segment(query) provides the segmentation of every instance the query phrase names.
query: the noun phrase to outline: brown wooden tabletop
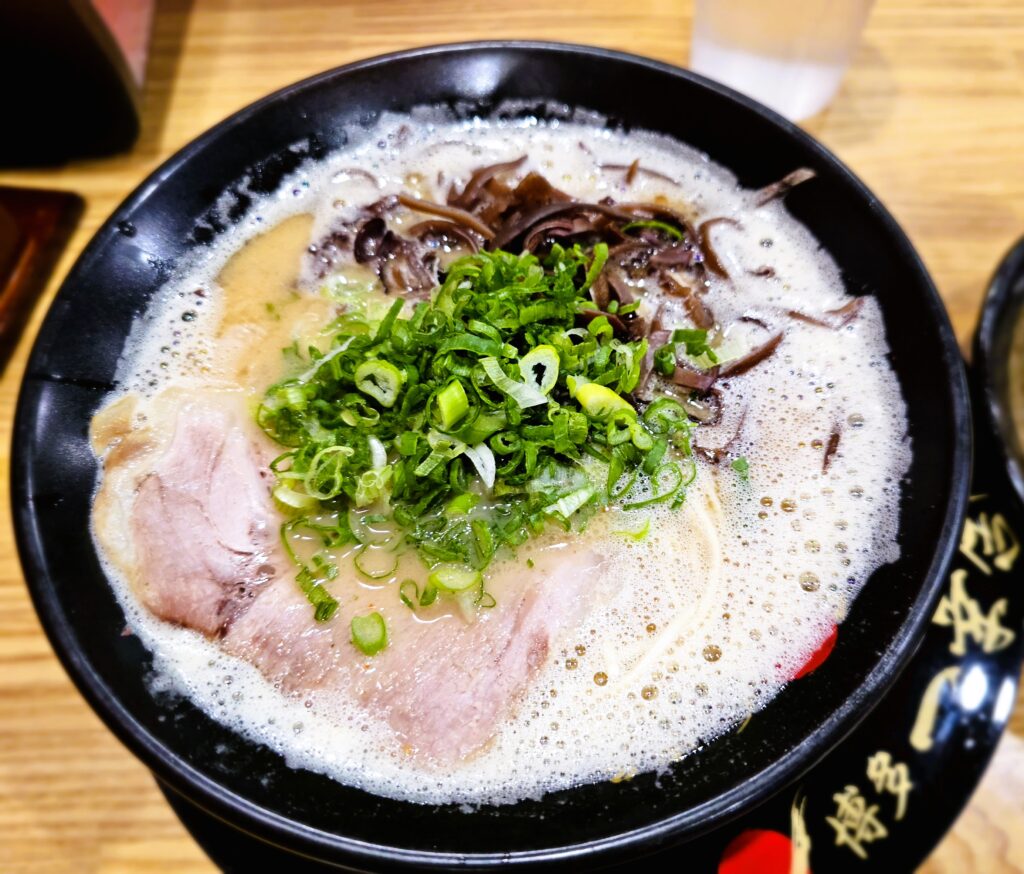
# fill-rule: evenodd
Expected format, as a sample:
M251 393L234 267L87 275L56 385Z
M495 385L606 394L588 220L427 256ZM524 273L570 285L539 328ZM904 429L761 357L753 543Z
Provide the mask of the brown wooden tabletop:
M1014 0L879 0L839 97L826 112L806 125L883 199L917 246L942 293L962 345L969 343L987 279L1000 256L1024 231L1024 1ZM143 136L130 155L73 164L55 171L0 172L0 183L74 189L87 199L84 217L0 382L0 475L6 488L10 434L17 390L32 339L51 295L89 238L122 198L163 159L224 116L272 90L316 72L359 58L420 44L483 38L543 38L596 44L686 63L693 5L687 0L599 0L559 4L544 0L339 0L168 0L159 4L145 94ZM145 769L108 733L75 691L51 651L28 600L14 546L7 500L0 502L0 872L209 872L213 868L176 820ZM989 772L967 810L922 871L929 872L1024 872L1024 697Z

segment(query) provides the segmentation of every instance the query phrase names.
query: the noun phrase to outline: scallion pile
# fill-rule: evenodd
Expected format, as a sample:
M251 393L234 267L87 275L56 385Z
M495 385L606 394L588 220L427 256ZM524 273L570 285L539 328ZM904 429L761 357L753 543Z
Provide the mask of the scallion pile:
M338 605L322 584L339 574L331 552L348 543L371 547L373 525L388 526L417 551L429 569L422 586L406 580L399 589L402 602L417 610L445 593L488 607L484 571L501 548L518 546L553 522L568 529L583 523L594 509L614 502L629 511L662 502L678 507L694 474L687 414L678 401L664 396L643 407L631 396L640 378L648 341L617 339L607 317L595 316L587 291L604 267L608 249L602 242L587 250L555 244L542 259L531 253L481 252L453 261L429 303L396 299L382 319L352 309L336 319L328 349L306 349L292 376L269 389L258 410L258 423L286 451L273 462L276 500L289 515L282 532L318 621L330 619ZM311 559L297 555L288 542L299 531L323 546ZM706 351L700 331L673 337L693 354ZM615 308L618 319L628 318L636 303Z

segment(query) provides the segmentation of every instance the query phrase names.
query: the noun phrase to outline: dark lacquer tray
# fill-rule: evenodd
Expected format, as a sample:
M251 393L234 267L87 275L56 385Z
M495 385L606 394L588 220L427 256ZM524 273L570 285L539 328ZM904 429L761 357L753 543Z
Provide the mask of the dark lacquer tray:
M797 871L836 872L850 871L911 872L928 856L968 802L990 760L1014 706L1024 647L1018 631L1024 623L1024 571L1019 534L1024 532L1024 510L1006 466L1016 464L1015 447L1007 450L1005 368L1009 337L1024 298L1024 240L1011 252L992 282L975 345L975 365L971 374L975 432L972 496L957 555L944 594L917 655L898 681L859 728L797 784L746 816L699 839L642 860L650 869L722 874L790 874ZM301 861L216 820L167 787L161 786L176 814L213 861L227 872L248 872L278 865L291 872L338 870ZM818 665L828 656L828 642L817 655Z

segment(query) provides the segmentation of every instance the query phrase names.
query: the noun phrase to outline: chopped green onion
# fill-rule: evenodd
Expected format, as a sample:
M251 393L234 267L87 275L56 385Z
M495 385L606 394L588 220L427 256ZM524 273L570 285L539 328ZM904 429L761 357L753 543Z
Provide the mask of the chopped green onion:
M353 643L364 655L373 656L388 646L388 637L385 621L381 614L376 611L365 616L354 616L351 621L351 638Z
M642 452L649 450L653 447L654 441L649 432L638 422L633 421L629 427L629 436L634 446Z
M375 335L375 340L379 342L387 338L391 331L404 304L404 300L398 298L393 303L380 323Z
M357 480L353 499L356 506L360 508L373 504L386 494L393 474L392 467L383 467L364 471Z
M663 435L652 442L652 446L645 457L642 466L643 472L649 475L654 473L660 465L668 449L668 441Z
M503 345L495 340L487 339L469 333L459 334L444 341L438 348L435 354L439 356L452 351L467 351L483 356L498 356L502 354Z
M455 433L458 438L471 445L479 444L505 427L508 421L505 412L498 412L480 413L469 422L463 424Z
M483 573L501 550L520 546L551 523L579 527L598 506L628 501L633 493L678 507L694 474L689 417L677 401L662 398L646 406L632 403L649 343L616 339L608 314L593 316L588 288L601 276L608 258L608 245L566 247L555 242L542 258L531 253L481 252L451 261L431 299L405 308L400 300L370 305L364 290L345 296L345 312L328 325L316 347L293 344L286 350L283 381L267 389L256 413L258 425L284 449L271 465L276 504L291 517L281 532L302 588L322 621L338 604L321 584L339 576L339 549L356 542L352 557L358 574L379 580L396 572L399 548L410 546L443 580L397 587L405 606L427 607L443 592L454 595L467 618L494 601L483 589ZM714 360L705 332L680 329L669 338L705 368ZM655 350L656 360L674 368L674 348ZM636 310L636 302L614 307L620 316ZM304 561L297 557L289 540L303 543ZM450 579L452 567L461 569L462 576Z
M626 412L636 416L636 410L623 398L607 387L596 383L587 383L576 388L575 399L589 416L600 421L608 421L615 413Z
M297 491L282 483L273 488L273 497L281 503L291 508L301 510L309 509L318 505L319 501L314 497Z
M587 331L600 341L609 341L613 339L614 335L614 329L606 316L602 315L592 319L587 326Z
M496 547L493 528L482 519L475 519L470 523L479 566L486 566L493 557Z
M341 411L340 418L346 424L353 427L373 427L380 421L380 413L360 399L357 401L354 397L349 400L349 405Z
M320 582L316 581L309 570L305 568L297 576L297 580L303 592L314 607L314 617L317 622L325 622L331 619L339 606L337 601Z
M625 410L618 410L611 415L607 417L608 421L606 428L606 438L609 445L615 446L630 440L632 426L636 424L632 413ZM593 385L588 387L596 389L604 387Z
M497 359L492 357L481 359L480 364L487 376L497 388L517 403L520 408L527 408L546 403L548 399L539 389L532 385L515 381L505 373Z
M420 598L419 586L414 579L406 579L399 585L399 596L402 603L410 609L415 610Z
M367 439L367 441L371 456L371 466L375 469L383 469L387 464L387 457L386 450L380 439L375 436L371 435Z
M586 486L563 497L543 509L547 515L554 515L567 520L587 503L596 494L596 490L591 486Z
M745 481L749 479L749 463L747 459L742 456L732 461L730 467L740 475L741 479Z
M624 497L629 493L635 484L637 479L637 474L636 470L629 471L628 473L624 472L622 464L616 460L609 466L609 473L607 487L607 491L609 500L614 502ZM619 482L624 479L626 484L619 487Z
M355 386L361 391L371 397L384 407L389 408L393 406L397 400L402 385L403 377L402 372L390 362L374 359L362 363L356 370L354 376Z
M348 446L329 446L317 451L310 462L308 470L304 478L304 483L307 493L313 498L321 501L330 499L341 493L344 468L347 466L347 460L355 452Z
M559 372L559 356L554 347L545 344L537 346L521 359L518 364L520 372L525 382L534 385L543 395L548 395L557 383Z
M354 565L361 574L372 580L384 579L390 577L396 569L398 564L398 559L395 554L369 544L361 547L357 552L354 559ZM383 552L385 558L381 561L380 556Z
M671 343L683 343L686 348L687 355L693 358L707 357L712 364L717 363L718 359L714 349L707 342L707 331L702 329L677 329L672 332Z
M688 417L685 409L676 399L664 397L656 400L647 407L642 418L649 428L656 434L665 434L677 429L688 429Z
M387 517L381 518L375 515L367 514L361 515L351 510L346 515L346 526L351 535L352 540L360 544L370 544L379 545L387 543L393 539L395 533L386 526L375 528L372 527L386 521Z
M489 489L493 487L496 475L496 462L492 451L485 443L481 443L476 446L467 447L464 452L476 469L485 486Z
M652 478L652 484L658 482L666 473L669 478L669 484L653 496L644 500L623 505L623 510L635 510L663 502L675 497L677 493L684 484L684 474L677 463L671 462L660 466Z
M583 283L582 290L589 289L597 279L604 266L607 261L609 254L609 249L607 243L601 242L594 246L592 261L588 268Z
M429 583L441 590L448 592L460 592L481 585L483 578L481 572L470 567L453 563L443 563L436 566L428 577Z
M624 536L636 542L642 541L649 533L650 529L650 519L647 519L642 527L636 531L621 530L612 532L613 534Z
M455 379L448 383L436 396L436 401L441 420L441 425L444 430L449 430L466 415L469 409L468 398L460 380Z
M467 514L479 501L479 496L469 492L464 492L451 499L446 506L445 511L447 516L452 517Z
M682 343L687 355L697 366L706 367L716 364L719 360L715 351L707 342L707 331L702 329L676 329L672 333L668 342L660 347L655 351L653 364L655 371L664 376L669 377L674 373L677 362L677 347Z
M501 340L501 333L497 328L482 321L477 319L470 319L467 324L468 330L474 333L479 334L500 342Z
M348 338L342 343L325 356L321 357L314 362L313 366L299 376L296 381L301 385L308 383L316 377L321 369L325 364L329 363L345 352L351 343L353 338Z
M427 441L432 450L430 454L414 471L416 476L425 476L429 474L439 465L462 454L468 448L462 441L432 430L427 436Z
M677 363L677 358L676 345L673 343L667 343L657 349L654 354L653 365L656 372L666 377L670 377L674 374Z
M317 622L325 622L331 619L338 607L338 603L329 592L314 575L312 570L298 558L292 546L291 535L297 526L309 523L304 517L299 517L282 524L280 531L281 539L286 552L291 560L299 569L296 579L301 589L314 609L314 615ZM333 566L336 574L336 566Z

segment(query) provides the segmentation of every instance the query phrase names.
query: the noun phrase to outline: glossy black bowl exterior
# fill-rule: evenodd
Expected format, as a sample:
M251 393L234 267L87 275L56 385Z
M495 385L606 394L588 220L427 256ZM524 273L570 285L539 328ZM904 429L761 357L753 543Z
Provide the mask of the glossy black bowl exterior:
M1020 500L1024 502L1024 447L1014 423L1013 408L1024 400L1011 398L1010 382L1011 354L1014 336L1024 311L1024 237L1006 255L990 281L973 345L972 372L975 399L981 404L989 426L996 435L1008 477Z
M847 734L879 698L914 651L940 590L965 507L970 467L969 419L963 367L944 310L917 255L884 207L845 167L806 134L760 106L686 71L640 58L596 49L540 43L486 43L421 49L357 63L294 85L236 114L182 150L141 185L99 231L64 284L38 337L18 404L13 464L14 511L22 559L38 612L65 667L106 723L163 780L212 813L264 839L317 858L362 868L567 861L588 865L634 855L699 834L763 800L801 774ZM792 191L787 204L838 261L850 290L879 296L893 359L908 405L914 463L903 489L900 560L873 575L842 626L833 656L814 674L789 686L739 734L723 736L661 775L581 787L513 806L465 812L453 807L414 806L366 794L312 773L290 770L279 756L222 728L186 701L153 696L147 687L150 658L136 637L121 635L125 620L105 580L86 526L97 465L86 441L87 422L112 385L116 362L130 325L182 256L225 231L212 208L225 189L232 191L236 219L249 203L238 182L248 176L248 191L269 191L303 160L336 149L386 111L444 102L457 114L490 113L508 99L527 101L533 113L551 118L580 106L603 113L615 124L658 130L690 143L735 172L744 186L763 186L799 166L813 167L819 178Z

